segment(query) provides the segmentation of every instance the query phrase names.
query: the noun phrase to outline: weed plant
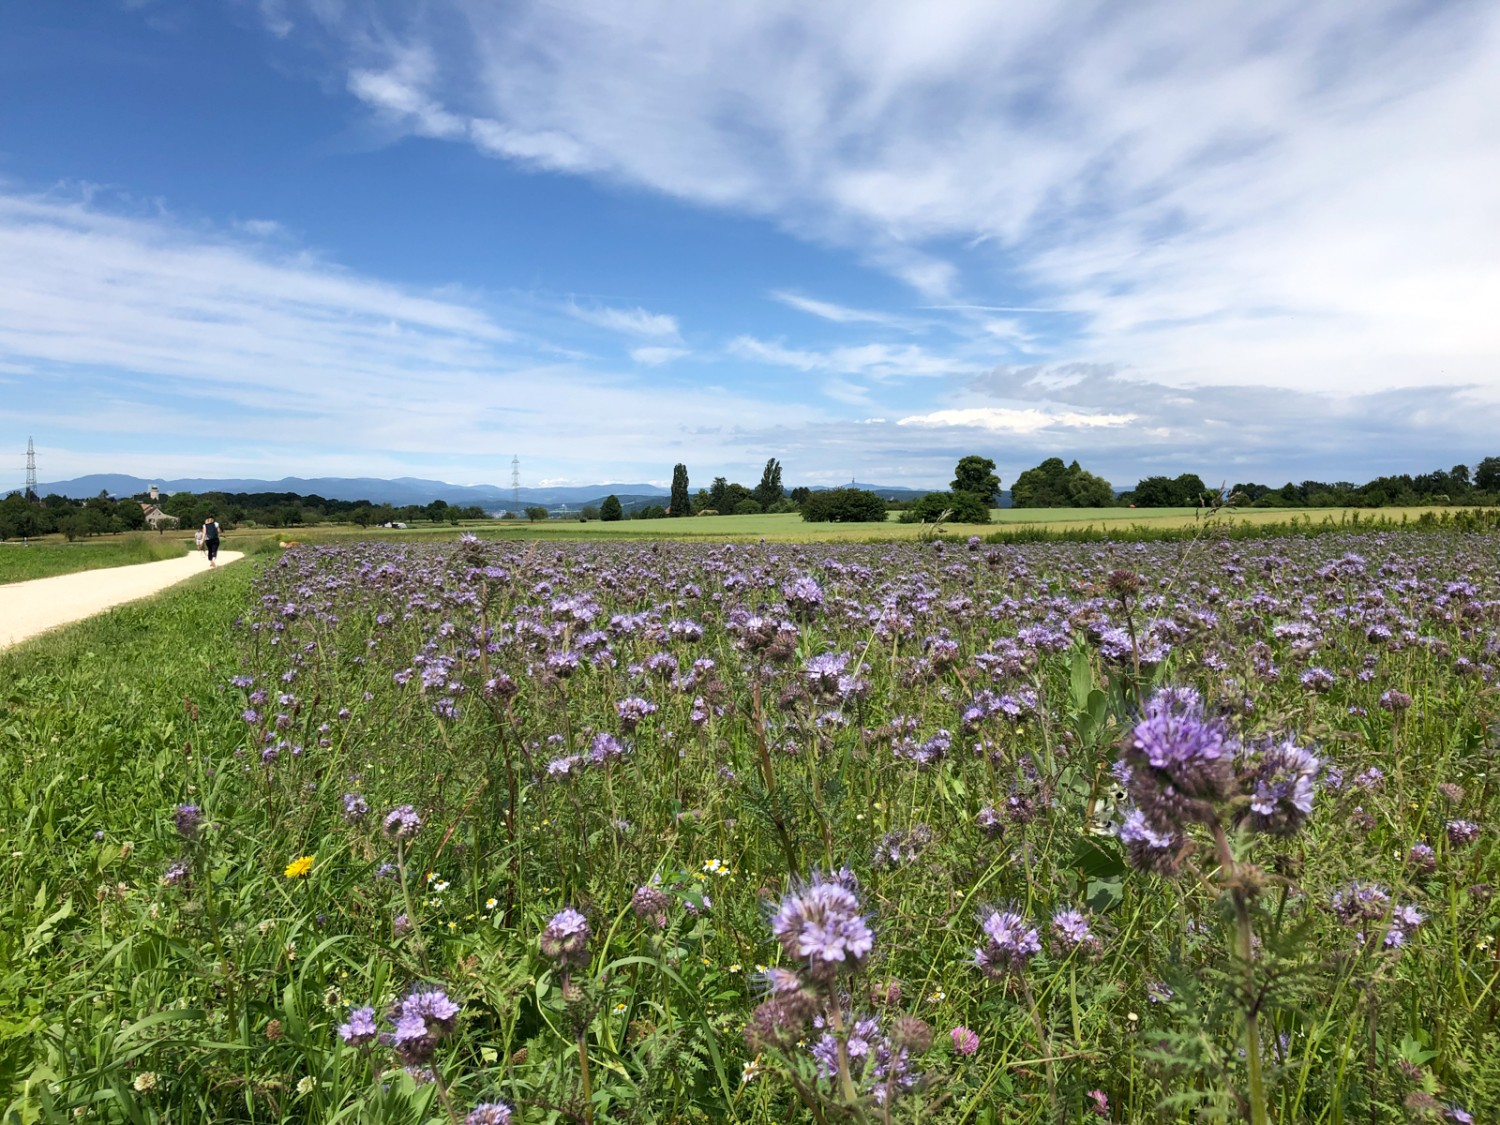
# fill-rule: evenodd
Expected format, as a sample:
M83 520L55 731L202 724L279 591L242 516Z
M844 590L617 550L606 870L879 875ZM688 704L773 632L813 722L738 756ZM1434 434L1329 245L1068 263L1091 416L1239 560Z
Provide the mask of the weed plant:
M1175 543L812 545L389 543L296 548L265 565L241 602L234 568L159 601L175 619L128 612L4 660L3 773L9 924L0 942L0 1079L16 1121L519 1121L1376 1122L1492 1120L1500 1102L1495 821L1500 537L1448 532Z

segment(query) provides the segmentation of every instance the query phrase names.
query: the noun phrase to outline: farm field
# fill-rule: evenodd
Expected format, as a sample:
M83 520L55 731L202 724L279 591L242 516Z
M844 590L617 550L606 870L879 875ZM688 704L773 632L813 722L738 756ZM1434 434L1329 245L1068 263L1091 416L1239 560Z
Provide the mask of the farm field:
M306 543L0 655L0 896L0 1089L3 1120L409 1122L939 1121L944 1122L1485 1121L1500 1107L1500 860L1495 839L1500 738L1500 535L1432 532L1137 544L779 543L453 540L452 533ZM578 527L677 529L781 516Z

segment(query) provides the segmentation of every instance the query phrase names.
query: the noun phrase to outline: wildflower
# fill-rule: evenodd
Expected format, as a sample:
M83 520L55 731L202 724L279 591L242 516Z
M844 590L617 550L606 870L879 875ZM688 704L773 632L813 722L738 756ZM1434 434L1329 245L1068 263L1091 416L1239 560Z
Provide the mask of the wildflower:
M1041 950L1039 930L1029 926L1024 918L1015 911L992 910L981 918L981 927L987 939L985 946L975 949L974 964L988 977L999 979L1022 971L1029 959Z
M203 818L199 806L189 804L177 805L174 817L175 827L179 834L186 839L191 840L198 836Z
M639 697L628 697L616 703L616 710L622 726L627 733L632 731L648 716L658 711L657 705Z
M1303 687L1315 693L1326 693L1332 688L1335 682L1335 678L1331 672L1320 667L1313 667L1305 671L1299 676L1299 680Z
M1131 809L1117 831L1118 838L1125 845L1129 862L1135 868L1169 877L1177 873L1186 850L1186 842L1180 840L1173 832L1159 832L1153 828L1140 809Z
M155 1089L157 1082L157 1074L152 1071L144 1071L137 1075L132 1084L134 1089L139 1092L149 1092Z
M453 1031L460 1008L442 989L419 987L407 995L388 1015L395 1026L392 1044L407 1066L419 1066L430 1061L440 1040Z
M363 796L355 793L345 793L342 798L345 819L351 822L357 822L362 820L369 814L369 805Z
M383 820L382 831L387 838L398 841L408 840L415 836L421 827L421 818L411 805L402 805L391 810Z
M393 919L392 929L394 938L401 938L412 932L414 927L408 915L404 912L399 914Z
M958 1026L949 1031L955 1052L961 1056L973 1056L977 1051L980 1044L979 1038L975 1032L965 1026Z
M853 969L863 962L873 947L873 933L860 912L860 905L853 888L836 876L832 880L814 872L813 879L785 896L771 922L772 932L790 958L805 962L814 980L828 981L842 969Z
M1250 823L1257 831L1280 836L1291 836L1304 824L1312 809L1315 779L1321 767L1320 760L1289 738L1281 742L1266 746L1250 757L1247 782L1251 785Z
M179 860L171 863L166 868L162 878L163 885L171 886L180 886L188 883L190 868L187 862Z
M1436 869L1436 856L1433 848L1426 844L1420 843L1412 846L1407 855L1407 863L1419 873L1425 875L1431 875Z
M1147 983L1147 994L1148 1002L1152 1004L1163 1004L1174 997L1174 990L1161 981Z
M1052 934L1052 946L1057 953L1064 954L1077 950L1093 951L1099 948L1100 942L1090 929L1088 918L1084 913L1075 909L1063 909L1055 913L1051 918Z
M628 748L612 735L607 732L600 732L594 736L590 748L589 759L593 765L600 765L621 760L626 755Z
M1110 1117L1110 1108L1107 1095L1101 1089L1093 1089L1087 1095L1090 1103L1089 1108L1096 1116L1107 1121Z
M540 939L541 952L564 969L587 967L589 959L588 944L590 933L587 921L583 915L568 907L554 915L542 933Z
M747 1084L752 1081L762 1073L764 1069L760 1061L760 1057L758 1055L755 1059L749 1060L742 1064L742 1084Z
M498 899L492 896L486 899L485 904L485 909L492 911L498 906Z
M285 867L284 875L288 878L302 878L307 876L314 864L314 855L304 855L295 859Z
M1191 821L1207 822L1214 816L1214 802L1227 797L1232 780L1231 762L1235 747L1229 733L1217 722L1204 718L1199 695L1190 689L1163 689L1156 692L1146 706L1145 718L1133 729L1121 759L1130 767L1129 790L1137 806L1158 833L1163 833Z
M304 1096L316 1088L318 1083L316 1078L312 1076L305 1076L297 1083L296 1092L299 1096Z
M1477 823L1464 819L1455 819L1446 823L1446 832L1449 842L1455 847L1469 844L1478 838L1481 831Z
M654 886L642 885L635 890L631 902L631 908L638 919L648 921L659 929L664 928L667 922L666 911L670 901L666 894Z
M465 1118L465 1125L509 1125L512 1119L512 1110L508 1105L502 1102L492 1102L477 1104Z

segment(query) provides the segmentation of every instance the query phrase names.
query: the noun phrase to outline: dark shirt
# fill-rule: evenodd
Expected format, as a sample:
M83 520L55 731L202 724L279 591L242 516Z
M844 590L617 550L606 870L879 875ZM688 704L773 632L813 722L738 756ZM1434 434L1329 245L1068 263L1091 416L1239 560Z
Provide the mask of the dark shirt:
M219 528L216 522L210 521L204 525L204 531L205 541L217 541L220 537L220 533Z

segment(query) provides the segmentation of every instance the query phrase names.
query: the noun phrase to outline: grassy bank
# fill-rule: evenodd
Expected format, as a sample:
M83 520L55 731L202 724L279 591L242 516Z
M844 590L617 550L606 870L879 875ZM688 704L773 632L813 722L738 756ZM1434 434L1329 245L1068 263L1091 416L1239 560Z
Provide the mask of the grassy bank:
M24 544L13 541L0 544L0 584L95 569L132 565L183 556L192 544L180 536L164 536L148 532L140 532L69 543L57 536Z

